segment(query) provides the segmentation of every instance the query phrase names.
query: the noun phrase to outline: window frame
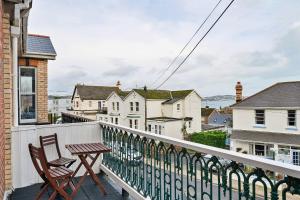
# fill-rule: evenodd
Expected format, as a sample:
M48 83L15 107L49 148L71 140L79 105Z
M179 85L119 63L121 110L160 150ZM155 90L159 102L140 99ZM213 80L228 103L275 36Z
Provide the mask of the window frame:
M138 112L140 111L139 106L140 105L139 102L135 102L135 111Z
M287 110L287 123L288 127L297 127L297 110ZM294 120L294 125L290 125L290 119L293 118ZM294 117L290 117L290 113L288 112L290 112L293 111L294 113Z
M119 111L120 110L119 103L120 102L116 102L116 110Z
M112 102L112 110L115 111L115 102Z
M36 123L37 121L37 115L38 117L37 108L37 68L32 66L19 66L18 81L18 88L19 86L18 93L18 105L19 119L18 119L20 124L32 123ZM21 91L21 70L24 69L34 69L35 86L35 90L34 93L28 94L22 94ZM21 96L23 95L34 95L35 99L35 118L33 119L21 119L21 100Z
M181 104L179 102L176 106L176 110L179 111L181 110Z
M130 102L130 112L133 112L134 110L134 103L132 102Z
M256 109L255 112L255 125L264 126L265 126L266 122L265 110L263 109ZM263 123L258 123L260 121ZM257 113L260 112L262 113ZM262 111L264 112L261 112ZM262 116L259 116L260 115Z
M138 129L138 119L135 119L134 122L134 128L137 129Z
M131 119L129 119L129 127L132 128L133 128L133 120Z

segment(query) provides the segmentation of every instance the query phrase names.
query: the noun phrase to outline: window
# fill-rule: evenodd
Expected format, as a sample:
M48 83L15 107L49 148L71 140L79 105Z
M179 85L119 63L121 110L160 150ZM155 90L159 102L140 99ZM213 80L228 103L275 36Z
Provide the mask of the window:
M119 102L116 102L117 111L119 111Z
M161 136L162 127L160 124L158 127L159 128L158 132Z
M112 109L115 110L115 104L116 103L112 102Z
M180 104L177 104L177 111L180 111Z
M89 101L89 107L92 107L92 101Z
M136 111L139 111L139 102L135 102L136 107Z
M129 127L132 128L133 128L133 120L131 118L129 121Z
M157 125L155 125L155 133L156 135L158 130L157 129Z
M135 129L138 129L138 120L136 119L134 120L135 124Z
M188 123L188 127L191 128L192 124L192 122L190 120Z
M288 126L292 126L295 127L296 125L296 110L288 110Z
M151 132L151 124L149 124L148 127L148 131Z
M115 124L118 124L118 118L115 118Z
M290 155L290 146L278 145L278 154L285 155Z
M112 116L111 119L111 123L115 122L114 121Z
M27 67L25 68L21 67L20 70L20 78L19 82L20 92L20 101L19 99L20 105L19 107L20 111L20 121L21 123L34 122L36 121L36 69L31 67Z
M265 145L256 144L255 147L255 155L261 156L265 156Z
M130 102L130 111L134 111L132 110L134 109L133 102Z
M265 110L255 110L255 121L257 125L264 125L265 123Z
M100 100L98 103L98 109L101 110L102 109L102 105Z

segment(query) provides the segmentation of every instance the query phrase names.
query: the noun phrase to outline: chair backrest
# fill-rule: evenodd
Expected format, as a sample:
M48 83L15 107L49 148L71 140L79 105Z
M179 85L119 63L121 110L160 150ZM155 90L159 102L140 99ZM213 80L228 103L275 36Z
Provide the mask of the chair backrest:
M47 163L45 159L44 154L41 148L36 147L31 144L28 145L31 158L34 166L41 178L46 182L47 182L46 174L44 169L46 169L48 168Z
M45 154L45 147L50 145L54 145L56 146L56 150L59 158L61 158L61 155L58 143L57 134L55 133L56 134L45 136L40 136L40 145L42 149L45 156L47 162L47 156Z

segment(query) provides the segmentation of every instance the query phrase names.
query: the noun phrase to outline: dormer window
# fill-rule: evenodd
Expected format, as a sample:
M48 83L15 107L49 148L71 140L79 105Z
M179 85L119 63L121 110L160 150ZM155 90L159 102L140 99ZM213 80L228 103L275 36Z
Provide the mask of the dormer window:
M255 110L255 123L258 125L265 125L265 110Z
M134 105L133 102L130 102L130 110L132 113L134 109Z
M293 127L297 126L296 125L296 110L288 110L288 126Z
M115 102L112 102L112 109L115 110Z

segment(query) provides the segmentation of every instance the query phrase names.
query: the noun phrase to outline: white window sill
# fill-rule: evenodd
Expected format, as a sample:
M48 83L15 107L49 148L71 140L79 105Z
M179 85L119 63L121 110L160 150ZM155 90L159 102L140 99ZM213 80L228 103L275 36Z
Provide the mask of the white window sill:
M266 128L266 126L265 125L257 124L252 127L254 128Z
M297 131L299 129L296 127L287 127L286 130Z

